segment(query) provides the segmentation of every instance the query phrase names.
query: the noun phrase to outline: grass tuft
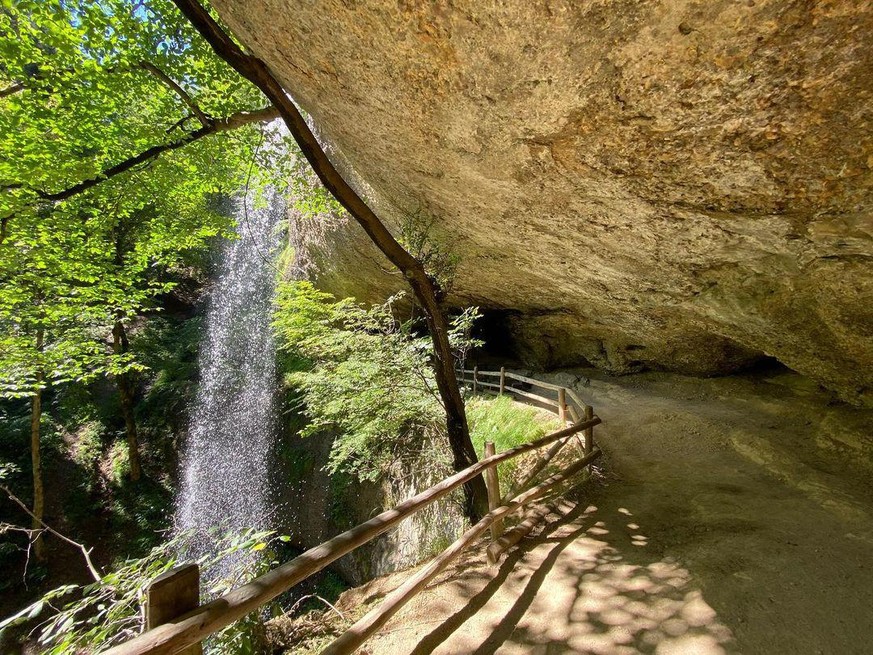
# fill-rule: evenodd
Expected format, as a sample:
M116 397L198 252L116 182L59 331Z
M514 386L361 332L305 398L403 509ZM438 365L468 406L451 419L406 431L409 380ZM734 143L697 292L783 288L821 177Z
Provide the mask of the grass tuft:
M493 440L498 453L537 439L562 427L558 418L549 416L541 410L514 401L508 396L489 397L477 396L467 400L466 409L471 431L471 439L480 457L484 454L484 442ZM514 478L517 462L512 460L498 466L498 471L502 486Z

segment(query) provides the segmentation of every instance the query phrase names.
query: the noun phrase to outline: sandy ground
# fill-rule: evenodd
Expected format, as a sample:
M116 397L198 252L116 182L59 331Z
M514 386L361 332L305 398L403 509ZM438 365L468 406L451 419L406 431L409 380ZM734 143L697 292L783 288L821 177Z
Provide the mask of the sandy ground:
M790 373L703 380L660 374L646 374L610 379L582 370L547 377L576 386L605 422L594 431L605 453L604 478L558 504L542 528L496 566L489 566L479 553L471 553L411 602L365 648L374 654L426 653L661 653L873 654L873 414L839 405L811 384ZM374 600L404 579L402 575L374 582L350 595L349 600Z

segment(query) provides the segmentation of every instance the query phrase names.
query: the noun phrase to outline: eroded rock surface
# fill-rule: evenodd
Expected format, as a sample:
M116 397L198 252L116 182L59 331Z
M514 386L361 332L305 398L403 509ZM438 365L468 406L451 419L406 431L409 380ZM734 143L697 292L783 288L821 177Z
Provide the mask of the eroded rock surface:
M454 293L455 301L501 310L521 352L544 366L587 361L615 372L654 367L703 374L731 371L768 354L856 402L873 402L873 198L873 48L873 9L868 1L805 2L785 0L526 2L389 3L378 1L215 0L219 12L243 42L265 61L359 174L373 203L394 226L410 213L436 219L435 230L462 258ZM363 297L400 286L378 254L352 228L339 226L320 255L322 284Z

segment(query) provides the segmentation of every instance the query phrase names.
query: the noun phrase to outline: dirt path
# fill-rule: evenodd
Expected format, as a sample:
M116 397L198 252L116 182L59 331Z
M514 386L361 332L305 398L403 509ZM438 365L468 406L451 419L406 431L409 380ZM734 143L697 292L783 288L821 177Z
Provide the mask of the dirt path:
M828 404L829 398L793 375L700 380L653 374L586 382L582 371L552 377L567 385L579 373L578 390L591 400L605 424L598 428L598 439L606 453L606 479L560 505L541 531L493 568L473 554L410 603L368 646L371 653L633 653L638 652L707 654L724 653L860 654L873 652L873 495L870 452L873 447L873 413ZM380 595L396 583L388 579L361 590L364 595Z

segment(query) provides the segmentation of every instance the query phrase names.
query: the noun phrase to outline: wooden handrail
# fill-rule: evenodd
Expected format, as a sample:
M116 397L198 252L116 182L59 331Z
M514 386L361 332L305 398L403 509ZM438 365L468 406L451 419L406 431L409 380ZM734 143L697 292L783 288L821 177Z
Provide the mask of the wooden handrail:
M562 388L567 388L554 384L545 382L532 378L509 372L504 372L505 377L511 379L547 389L558 390ZM479 375L494 377L500 377L500 371L492 371L477 369L464 369L460 371L464 374L473 374L475 371Z
M309 550L292 560L169 623L145 632L131 640L105 651L105 655L170 655L196 643L250 613L354 549L379 536L404 519L434 502L488 469L524 453L532 451L599 424L601 420L595 416L591 420L579 422L527 444L521 445L480 461L455 474L391 509Z
M593 408L584 402L580 396L573 389L505 371L503 367L498 371L481 370L477 366L473 369L462 369L460 378L461 382L471 382L463 374L470 373L474 374L474 380L480 376L500 377L500 384L494 384L478 381L474 388L474 394L479 386L489 389L498 389L501 394L507 392L533 400L538 403L554 408L562 421L566 421L569 415L571 423L577 423L593 416ZM553 444L547 453L540 457L526 477L520 482L512 486L509 492L501 498L505 503L530 484L566 444L570 440L570 436ZM506 385L506 379L519 381L534 387L539 387L556 391L557 400L534 393ZM582 439L575 435L581 455L585 457L593 451L593 434L590 428L585 430Z
M558 409L557 414L561 414L560 397L562 393L572 401L566 405L570 413L579 417L583 417L588 406L574 390L568 387L545 382L518 374L507 372L503 369L499 371L490 371L477 369L463 369L459 370L461 382L475 383L476 388L483 387L512 393ZM558 399L551 398L507 385L487 383L475 379L482 376L497 377L502 380L509 379L557 392ZM466 374L474 375L473 379L467 378ZM575 412L572 404L576 405Z
M502 529L496 529L498 522L582 471L602 453L596 448L584 448L582 458L565 469L526 491L522 492L539 474L574 434L569 434L554 442L547 453L540 457L526 477L499 501L499 486L495 469L488 470L489 513L451 545L385 598L380 605L369 612L324 649L319 655L350 655L382 627L408 602L490 527L492 532L492 542L487 549L488 561L495 563L500 554L516 543L533 529L541 515L536 513L501 538ZM501 393L509 391L555 407L562 422L566 422L568 414L573 417L574 424L578 424L579 411L587 417L593 416L593 409L583 402L575 392L564 387L506 373L502 367L499 372L481 371L476 367L472 370L473 380L464 379L465 371L461 371L460 380L471 382L474 395L479 387L496 388ZM557 402L539 395L506 386L505 381L507 377L557 391ZM485 442L485 456L494 456L494 443ZM499 384L481 382L480 376L499 377ZM578 411L565 401L567 395L580 406Z
M464 374L472 374L477 373L481 375L492 377L500 377L500 371L494 371L471 369L463 369L461 372ZM507 376L510 374L506 374Z
M578 461L529 490L491 511L450 546L385 598L380 605L369 612L323 650L319 655L348 655L356 650L371 636L383 626L415 595L482 534L492 524L547 493L580 472L602 453L596 448L592 453Z

